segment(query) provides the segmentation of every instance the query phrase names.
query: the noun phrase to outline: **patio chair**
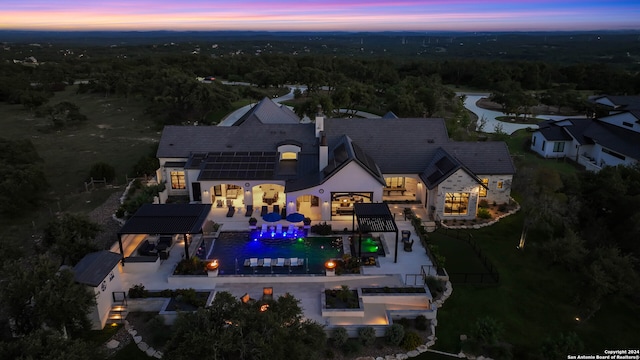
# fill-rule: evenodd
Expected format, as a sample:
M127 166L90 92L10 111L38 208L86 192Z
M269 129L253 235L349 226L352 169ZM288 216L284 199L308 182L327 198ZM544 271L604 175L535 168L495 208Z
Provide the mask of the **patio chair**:
M271 267L272 264L271 261L273 259L269 258L264 258L263 261L263 266L266 267Z
M286 266L285 265L285 259L283 258L277 258L277 260L275 264L275 266L280 267Z
M245 217L251 217L253 213L253 205L247 205L246 208Z
M275 204L277 205L273 205L273 212L276 213L280 213L280 209L279 205Z
M276 233L280 233L281 235L282 231L282 224L278 223L276 227Z
M412 245L414 244L414 240L409 241L405 241L404 244L404 251L408 252L412 252Z
M267 214L268 212L268 206L264 205L263 204L261 211L261 216L263 216Z
M402 230L402 242L408 242L410 239L411 232L407 230Z
M233 217L233 216L235 212L235 207L231 206L229 206L228 211L226 215L226 217Z
M216 207L221 208L223 207L223 201L219 199L218 201L217 199L216 206Z

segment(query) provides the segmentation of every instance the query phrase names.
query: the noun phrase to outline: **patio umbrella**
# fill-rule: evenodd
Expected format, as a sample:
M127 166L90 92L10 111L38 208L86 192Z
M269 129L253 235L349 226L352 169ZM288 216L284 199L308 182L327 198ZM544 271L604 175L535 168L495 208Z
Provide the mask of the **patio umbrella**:
M291 213L286 216L286 219L287 221L295 223L295 222L299 222L303 221L305 216L303 214L299 213Z
M275 212L270 212L272 213L267 213L266 215L262 216L262 219L267 222L276 222L282 219L280 214Z

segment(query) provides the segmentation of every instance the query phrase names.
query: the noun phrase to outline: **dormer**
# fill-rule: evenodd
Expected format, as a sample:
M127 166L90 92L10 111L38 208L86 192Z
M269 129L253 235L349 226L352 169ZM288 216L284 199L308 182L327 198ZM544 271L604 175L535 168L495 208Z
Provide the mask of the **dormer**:
M302 144L298 143L299 142L292 140L284 141L279 144L277 149L279 156L279 161L286 160L298 160L298 156L301 150Z

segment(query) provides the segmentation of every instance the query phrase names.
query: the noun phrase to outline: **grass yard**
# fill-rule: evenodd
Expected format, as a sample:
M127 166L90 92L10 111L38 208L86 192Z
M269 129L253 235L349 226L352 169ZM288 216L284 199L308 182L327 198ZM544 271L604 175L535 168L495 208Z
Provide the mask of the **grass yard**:
M152 152L154 145L159 139L160 131L155 128L150 118L144 114L144 105L134 99L126 99L88 94L76 94L77 86L71 86L67 90L58 93L49 101L48 105L54 105L63 101L69 101L79 106L81 113L87 116L88 120L77 128L64 129L60 131L47 131L47 119L35 117L34 113L19 105L0 104L0 111L3 115L0 122L3 131L1 136L12 139L28 138L33 142L44 162L44 171L51 190L46 194L48 202L40 210L20 219L0 219L0 237L19 241L32 235L36 229L46 224L54 213L60 211L87 212L99 205L114 191L122 191L117 189L104 189L89 193L84 191L84 182L87 178L92 164L102 161L114 166L116 171L116 184L124 185L126 174L132 175L132 168L141 156Z
M633 346L637 341L633 334L640 334L640 324L632 320L640 313L639 307L626 301L617 301L611 304L604 304L601 310L589 321L585 323L574 320L578 312L573 300L577 290L577 276L560 268L550 266L535 252L535 238L530 234L527 247L522 251L516 249L522 227L523 217L520 212L500 221L495 225L472 231L476 242L500 273L500 283L495 286L463 284L454 284L453 293L438 313L438 320L436 349L456 353L460 350L459 336L470 332L472 325L479 317L491 316L503 324L505 340L515 346L514 358L526 358L526 354L535 352L546 337L556 335L561 332L575 331L585 344L587 353L599 353L606 348L623 348ZM441 253L447 257L447 262L459 255L459 249L453 246L441 246ZM450 266L460 266L453 262Z
M569 161L562 159L545 159L528 150L528 141L531 137L532 133L524 129L521 129L511 134L505 141L514 160L516 167L519 168L522 166L545 167L552 169L562 174L568 174L576 172L579 167Z
M455 238L455 233L451 232L448 236L441 232L430 233L430 239L433 244L437 245L440 252L451 255L446 256L445 268L449 274L456 273L488 273L489 270L487 269L468 243L460 239ZM467 232L462 232L463 233L466 237Z

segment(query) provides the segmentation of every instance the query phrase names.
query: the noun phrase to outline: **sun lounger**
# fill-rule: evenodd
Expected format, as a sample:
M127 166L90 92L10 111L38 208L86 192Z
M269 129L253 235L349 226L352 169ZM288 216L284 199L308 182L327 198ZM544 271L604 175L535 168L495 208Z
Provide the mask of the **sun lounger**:
M280 213L280 209L279 205L275 204L277 205L273 205L273 212L276 213Z
M303 264L303 259L300 259L296 257L290 259L290 266L302 266Z
M269 258L264 258L263 261L263 266L266 267L271 267L272 264L271 261L273 259Z
M285 259L283 258L277 258L277 260L275 264L275 266L280 267L286 266L285 265Z
M268 229L267 224L262 224L261 228L261 232L262 234L267 233Z
M263 205L261 209L261 216L263 216L267 214L268 212L268 206L264 205Z
M229 206L228 211L226 215L226 217L233 217L233 216L235 212L235 207L231 206Z
M287 233L288 234L293 234L295 231L295 225L291 224L288 226Z
M282 231L282 224L280 224L278 223L276 227L276 233L280 233L281 235Z
M249 259L250 261L250 266L253 267L257 267L258 265L258 258L251 258Z
M245 217L251 217L253 213L253 206L251 205L247 205L246 208Z
M284 260L284 266L291 266L291 260L292 259L288 258Z

